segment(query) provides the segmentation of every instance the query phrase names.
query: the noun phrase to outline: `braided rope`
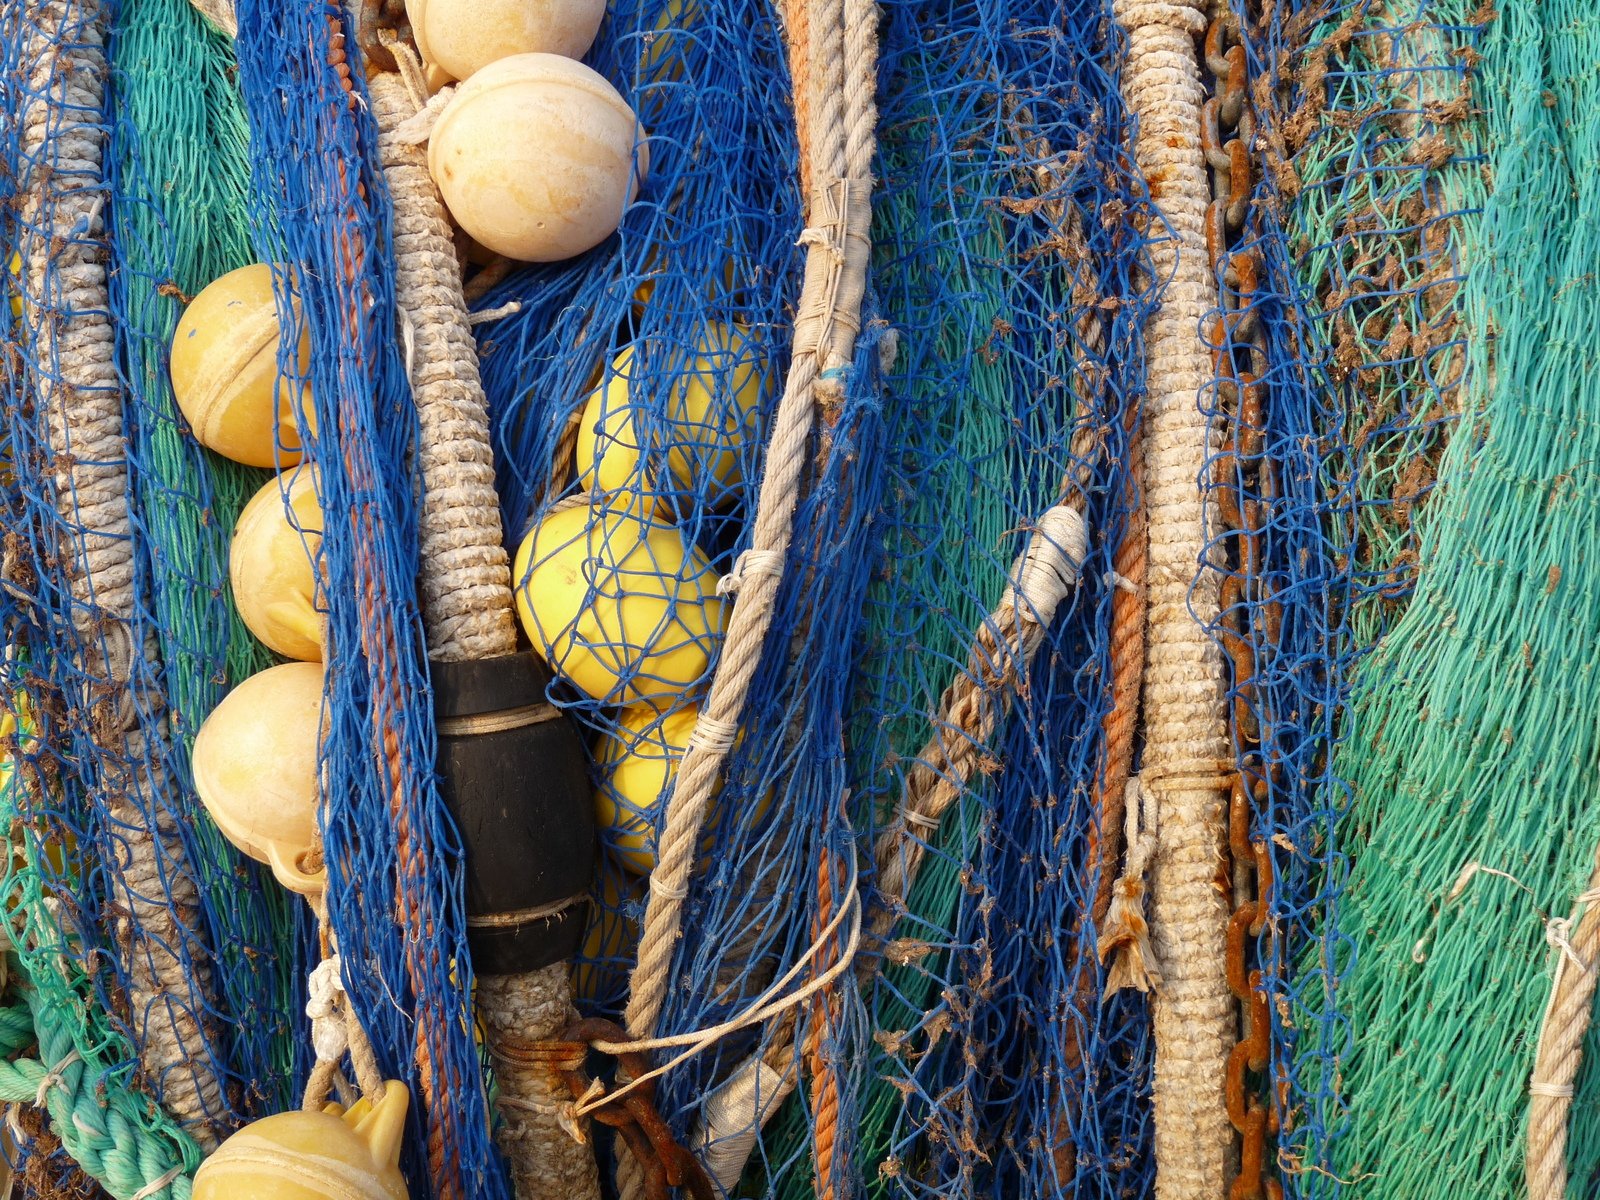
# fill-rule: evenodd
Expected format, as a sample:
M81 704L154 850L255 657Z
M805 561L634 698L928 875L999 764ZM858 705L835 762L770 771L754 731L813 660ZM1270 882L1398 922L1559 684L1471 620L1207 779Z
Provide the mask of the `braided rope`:
M1142 0L1115 0L1114 11L1128 38L1122 91L1138 122L1135 156L1170 235L1154 239L1149 247L1155 278L1165 282L1162 305L1148 323L1149 381L1144 431L1148 524L1148 651L1145 678L1144 779L1159 792L1162 826L1152 881L1154 946L1164 982L1155 999L1154 1119L1157 1196L1164 1200L1216 1200L1223 1195L1232 1133L1225 1107L1223 1082L1235 1017L1224 973L1227 908L1214 882L1223 845L1225 791L1216 764L1228 751L1220 653L1206 632L1218 613L1218 577L1206 569L1206 511L1200 485L1214 434L1198 400L1211 366L1200 336L1201 321L1218 304L1203 237L1208 188L1199 124L1203 96L1193 38L1206 24L1200 4Z
M1556 925L1547 936L1556 949L1556 970L1541 1027L1531 1079L1525 1169L1528 1200L1563 1200L1567 1194L1568 1174L1566 1156L1574 1083L1582 1059L1583 1043L1591 1023L1600 957L1600 855L1585 893L1577 899L1575 917Z
M137 608L120 388L109 308L103 227L105 127L99 123L108 66L104 46L107 12L100 0L30 0L32 35L28 89L46 100L26 106L22 136L23 160L51 165L35 173L25 205L24 273L37 334L35 379L49 434L57 508L70 534L65 548L84 673L116 685L83 700L81 716L107 753L96 785L119 837L111 883L119 915L114 930L130 982L129 1000L145 1076L160 1085L164 1103L205 1147L215 1146L226 1107L200 1014L211 983L209 963L198 943L199 905L194 879L169 867L184 860L175 817L160 799L167 789L159 737L150 737L139 717L160 728L162 700L153 690L128 687L135 656L154 659L154 640L136 640L132 622Z
M0 1091L0 1102L44 1107L65 1150L81 1168L119 1200L188 1200L192 1187L190 1175L201 1159L200 1147L175 1129L166 1138L147 1129L148 1099L88 1068L75 1051L68 1015L46 1004L32 988L22 989L23 1003L0 1009ZM10 1058L37 1039L40 1058Z
M420 525L424 625L431 659L450 662L508 656L517 650L511 581L496 490L486 402L462 288L461 274L443 204L427 170L425 150L400 127L425 108L428 98L411 93L399 75L379 74L369 84L379 135L379 150L393 205L397 296L409 377L419 417L419 451L424 487ZM598 1200L598 1171L592 1149L571 1137L561 1124L566 1097L557 1076L511 1046L553 1039L574 1018L568 965L557 963L525 975L479 978L477 997L499 1088L500 1125L497 1136L519 1196L559 1195L572 1200ZM443 1147L430 1144L430 1161L445 1153ZM397 43L392 48L402 61L409 48Z
M805 29L810 41L809 89L817 104L812 140L814 170L809 225L800 239L807 253L790 369L769 442L750 549L772 563L782 561L788 552L800 481L817 406L838 398L859 330L869 252L871 154L875 133L875 24L870 3L850 2L848 32L841 0L809 0ZM670 980L670 967L704 818L727 753L726 739L709 739L697 729L687 747L667 809L626 1010L626 1026L636 1037L653 1034ZM730 620L725 646L699 721L710 730L738 726L770 623L782 571L759 571L742 583ZM851 46L849 82L845 78L845 44Z

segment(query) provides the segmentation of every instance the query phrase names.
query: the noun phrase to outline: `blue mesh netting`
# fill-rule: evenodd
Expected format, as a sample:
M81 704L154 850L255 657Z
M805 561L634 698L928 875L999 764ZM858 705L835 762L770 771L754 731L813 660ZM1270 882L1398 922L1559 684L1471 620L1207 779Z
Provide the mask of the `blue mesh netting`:
M216 1132L285 1103L293 1080L294 944L292 915L204 817L188 779L188 744L212 698L254 654L238 635L222 592L229 487L175 430L163 354L182 287L195 288L242 237L226 195L243 177L228 162L240 134L224 48L193 36L199 24L183 4L58 2L6 6L0 33L8 114L0 150L14 198L0 215L0 243L16 304L0 306L6 351L3 416L4 591L0 601L0 697L37 735L16 745L13 841L21 850L8 875L8 895L23 903L16 935L30 981L73 1028L73 1043L91 1069L125 1080L160 1026L179 1029L196 1060L160 1068L140 1082ZM123 432L114 459L74 452L60 432L64 414L110 413ZM80 547L113 548L128 564L102 593L71 585ZM139 1001L134 981L154 975L169 980L166 996ZM128 531L97 537L112 510L127 512ZM206 1077L221 1081L221 1094L179 1100ZM148 844L153 875L136 874L138 845ZM190 71L180 98L169 71L177 63ZM98 148L63 159L72 140Z
M1257 674L1247 687L1232 687L1267 736L1245 772L1261 790L1255 834L1271 843L1275 877L1271 918L1257 949L1273 1020L1269 1085L1282 1123L1276 1154L1279 1175L1290 1196L1335 1196L1343 1186L1333 1149L1349 1125L1341 1069L1358 1035L1340 1001L1340 986L1354 962L1354 946L1339 920L1351 855L1361 853L1360 836L1339 822L1350 806L1346 706L1365 657L1402 612L1414 582L1417 556L1411 523L1431 492L1434 472L1457 413L1465 343L1458 294L1464 272L1460 247L1483 197L1482 132L1472 90L1482 15L1466 4L1310 4L1258 13L1235 4L1234 15L1246 52L1257 124L1255 200L1236 251L1255 251L1264 265L1253 303L1227 288L1229 309L1258 314L1269 368L1258 452L1253 460L1228 460L1218 486L1247 480L1246 498L1263 506L1260 582L1240 595L1233 613L1254 651ZM1276 488L1264 495L1259 467L1271 463Z
M240 4L239 80L250 122L252 231L260 260L294 267L273 272L280 308L311 329L311 366L303 378L293 353L300 329L285 331L279 367L288 379L308 382L318 436L309 444L324 512L344 518L326 520L321 553L330 607L325 638L327 729L322 749L329 911L358 1010L386 1073L410 1084L413 1098L406 1166L414 1187L457 1195L504 1196L506 1186L489 1139L489 1113L474 1039L459 845L438 796L434 773L435 737L417 597L415 418L396 337L390 217L372 121L358 75L343 81L335 68L349 30L337 4L262 5Z

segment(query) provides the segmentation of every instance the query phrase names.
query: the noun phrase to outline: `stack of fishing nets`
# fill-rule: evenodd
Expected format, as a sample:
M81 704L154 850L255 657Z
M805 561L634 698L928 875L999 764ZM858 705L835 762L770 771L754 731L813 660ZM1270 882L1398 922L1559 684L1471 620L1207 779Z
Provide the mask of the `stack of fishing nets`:
M176 1199L276 1186L400 1197L937 1196L1556 1195L1600 1180L1585 1043L1596 950L1591 542L1596 538L1585 351L1594 339L1591 95L1600 25L1582 6L1082 2L623 0L530 4L6 0L0 4L5 366L0 443L0 792L9 834L0 1088L24 1193Z

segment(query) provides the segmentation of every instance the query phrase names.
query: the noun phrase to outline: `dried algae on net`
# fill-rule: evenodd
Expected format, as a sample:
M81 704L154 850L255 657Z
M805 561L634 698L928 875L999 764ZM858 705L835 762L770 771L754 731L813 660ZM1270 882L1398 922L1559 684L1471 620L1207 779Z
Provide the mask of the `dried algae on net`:
M1338 921L1348 945L1337 1002L1352 1034L1335 1076L1344 1106L1342 1130L1319 1168L1346 1182L1342 1196L1405 1196L1425 1200L1521 1194L1528 1079L1553 967L1545 921L1566 914L1586 884L1596 844L1600 693L1592 658L1599 636L1600 441L1590 350L1600 336L1600 283L1592 272L1600 246L1600 122L1600 13L1585 3L1504 5L1484 30L1479 74L1491 192L1480 217L1468 224L1463 310L1468 350L1460 424L1441 460L1436 491L1418 519L1419 569L1415 596L1358 678L1340 761L1354 793L1337 835L1352 857ZM1600 1141L1574 1138L1574 1178L1592 1177Z

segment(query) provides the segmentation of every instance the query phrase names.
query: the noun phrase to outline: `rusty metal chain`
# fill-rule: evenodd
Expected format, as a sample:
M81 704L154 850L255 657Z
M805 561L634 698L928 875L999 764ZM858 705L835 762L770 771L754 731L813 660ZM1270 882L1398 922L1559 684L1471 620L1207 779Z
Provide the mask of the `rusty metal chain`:
M1263 453L1268 371L1267 348L1254 302L1263 267L1255 250L1235 248L1242 238L1254 185L1251 156L1255 125L1249 97L1246 53L1226 16L1217 16L1207 29L1203 57L1215 83L1201 113L1202 148L1213 177L1205 230L1208 259L1221 285L1222 307L1209 332L1219 402L1227 434L1214 464L1213 486L1230 568L1221 588L1221 641L1230 663L1234 696L1229 715L1237 768L1231 782L1228 821L1233 913L1227 929L1226 978L1241 1007L1242 1036L1229 1054L1225 1079L1226 1112L1240 1138L1239 1171L1230 1189L1230 1200L1282 1200L1282 1184L1269 1176L1268 1146L1278 1131L1277 1110L1258 1083L1270 1068L1270 1014L1260 968L1251 966L1267 926L1274 878L1269 842L1253 828L1256 809L1267 799L1268 778L1263 745L1271 743L1256 703L1257 647L1275 645L1281 628L1281 605L1273 601L1263 569L1263 537L1277 496L1275 467Z
M638 1162L645 1180L645 1193L649 1200L669 1200L670 1188L683 1187L694 1200L715 1200L717 1191L698 1159L676 1141L654 1105L655 1085L652 1079L623 1094L590 1109L593 1119L616 1130ZM562 1033L559 1041L583 1049L597 1042L624 1043L630 1040L626 1031L609 1020L591 1018L575 1022ZM557 1066L575 1101L581 1103L603 1088L579 1067ZM642 1053L617 1054L617 1063L627 1077L638 1081L650 1071L649 1059Z

